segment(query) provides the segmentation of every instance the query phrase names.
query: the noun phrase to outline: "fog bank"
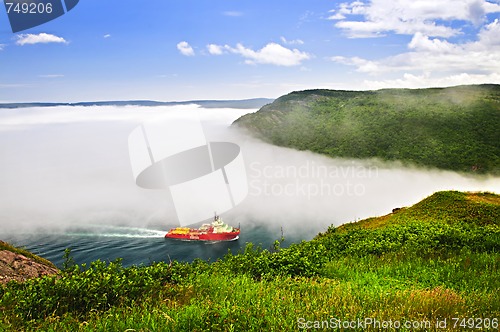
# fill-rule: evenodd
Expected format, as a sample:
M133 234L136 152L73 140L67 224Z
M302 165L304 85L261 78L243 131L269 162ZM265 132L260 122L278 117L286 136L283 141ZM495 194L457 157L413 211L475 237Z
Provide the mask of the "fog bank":
M411 205L438 190L490 191L500 193L500 178L465 176L452 172L403 167L396 163L385 163L374 160L355 161L329 158L308 152L270 146L227 127L240 115L256 110L226 109L203 109L193 105L169 107L63 107L2 110L0 116L0 220L3 232L32 230L37 228L54 229L77 225L98 224L167 228L176 224L176 215L169 194L164 190L146 190L135 185L130 165L127 141L129 133L142 122L160 117L164 120L189 119L201 122L208 140L234 142L241 147L248 178L249 193L244 202L222 216L228 223L244 227L253 223L264 223L283 227L285 232L300 232L308 237L331 224L339 224L391 212L392 208Z

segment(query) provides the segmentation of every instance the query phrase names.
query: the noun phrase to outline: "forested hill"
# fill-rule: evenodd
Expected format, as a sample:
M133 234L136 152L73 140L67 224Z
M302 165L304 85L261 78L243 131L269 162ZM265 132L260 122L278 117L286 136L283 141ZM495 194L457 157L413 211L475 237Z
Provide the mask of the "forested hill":
M399 160L406 163L464 172L500 174L500 85L490 84L486 85L462 86L446 88L412 89L388 89L373 91L308 90L290 93L261 108L258 112L246 115L236 120L234 124L247 129L254 135L272 144L316 152L334 157L359 158L380 158L384 160Z

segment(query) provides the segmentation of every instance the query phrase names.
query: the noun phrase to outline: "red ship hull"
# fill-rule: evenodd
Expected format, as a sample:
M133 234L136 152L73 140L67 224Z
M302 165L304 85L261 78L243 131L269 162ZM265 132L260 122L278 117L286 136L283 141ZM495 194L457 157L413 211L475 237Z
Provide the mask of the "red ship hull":
M237 239L241 231L237 230L232 232L220 233L195 233L195 232L184 234L173 234L169 232L165 236L165 238L170 238L175 239L195 241L229 241Z
M236 240L240 233L240 228L234 228L224 223L216 213L213 222L210 224L203 224L200 228L196 229L187 227L179 227L171 229L165 236L165 238L193 241L227 241Z

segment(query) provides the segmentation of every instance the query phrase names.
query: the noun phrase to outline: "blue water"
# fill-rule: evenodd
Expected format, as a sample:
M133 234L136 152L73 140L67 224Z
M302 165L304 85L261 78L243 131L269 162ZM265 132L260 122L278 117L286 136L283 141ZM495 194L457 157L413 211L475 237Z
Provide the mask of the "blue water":
M277 227L270 227L256 224L243 227L239 239L225 242L202 242L184 241L164 238L165 230L117 226L103 226L95 225L55 232L46 231L34 234L0 234L0 239L8 242L15 246L24 248L51 261L59 267L62 267L64 250L71 247L71 255L77 264L89 263L98 259L109 262L121 257L124 266L137 265L147 265L154 262L175 260L189 262L196 258L208 261L215 261L228 253L228 249L235 253L244 248L248 241L267 249L273 245L274 241L281 238L281 229ZM285 231L285 240L281 246L285 247L294 242L299 242L303 238L287 236Z

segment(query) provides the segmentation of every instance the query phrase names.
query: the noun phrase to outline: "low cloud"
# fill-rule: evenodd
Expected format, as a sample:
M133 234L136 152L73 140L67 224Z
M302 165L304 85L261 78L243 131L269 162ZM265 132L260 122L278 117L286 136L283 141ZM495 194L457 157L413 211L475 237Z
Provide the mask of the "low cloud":
M41 33L39 34L23 34L17 35L16 45L22 46L25 45L53 43L59 43L68 44L68 43L64 38L54 35L45 33Z
M117 223L144 226L150 222L156 222L166 229L169 222L174 224L177 217L163 190L146 190L136 186L131 169L127 143L130 132L144 121L166 117L172 121L191 119L218 125L215 133L223 130L236 118L250 110L229 109L212 109L199 111L197 104L170 107L119 107L115 106L97 107L54 107L13 109L0 112L0 140L9 142L2 150L3 161L0 165L0 217L1 223L0 234L9 231L23 232L23 227L33 232L38 226L46 229L70 226L85 226L89 224L113 224Z
M463 73L445 76L433 76L429 74L425 74L417 75L409 73L404 73L401 78L380 80L365 80L363 83L363 87L367 89L381 89L398 87L399 88L426 88L430 86L441 87L475 84L494 83L500 84L500 74L494 73L486 75Z
M188 42L184 41L182 41L177 44L177 48L183 56L194 56L195 54L194 49L190 46Z
M164 230L175 224L177 219L173 205L165 190L146 190L136 186L131 169L127 143L130 132L144 121L166 116L172 121L183 119L201 120L207 140L220 142L229 141L240 145L246 166L249 188L248 196L242 203L222 217L235 225L241 222L242 228L257 222L272 227L283 225L286 237L293 232L304 238L313 236L331 224L339 224L367 217L389 213L392 208L411 205L436 191L448 189L500 191L498 178L485 178L469 177L450 172L402 167L396 163L339 159L334 159L308 152L272 146L228 129L232 121L241 115L256 110L216 109L199 109L196 105L170 107L55 107L6 110L0 114L0 140L10 142L2 147L3 161L0 165L0 219L2 223L1 234L10 231L21 232L23 226L31 232L36 232L38 226L47 230L65 226L112 225L117 224L143 227L153 224Z

